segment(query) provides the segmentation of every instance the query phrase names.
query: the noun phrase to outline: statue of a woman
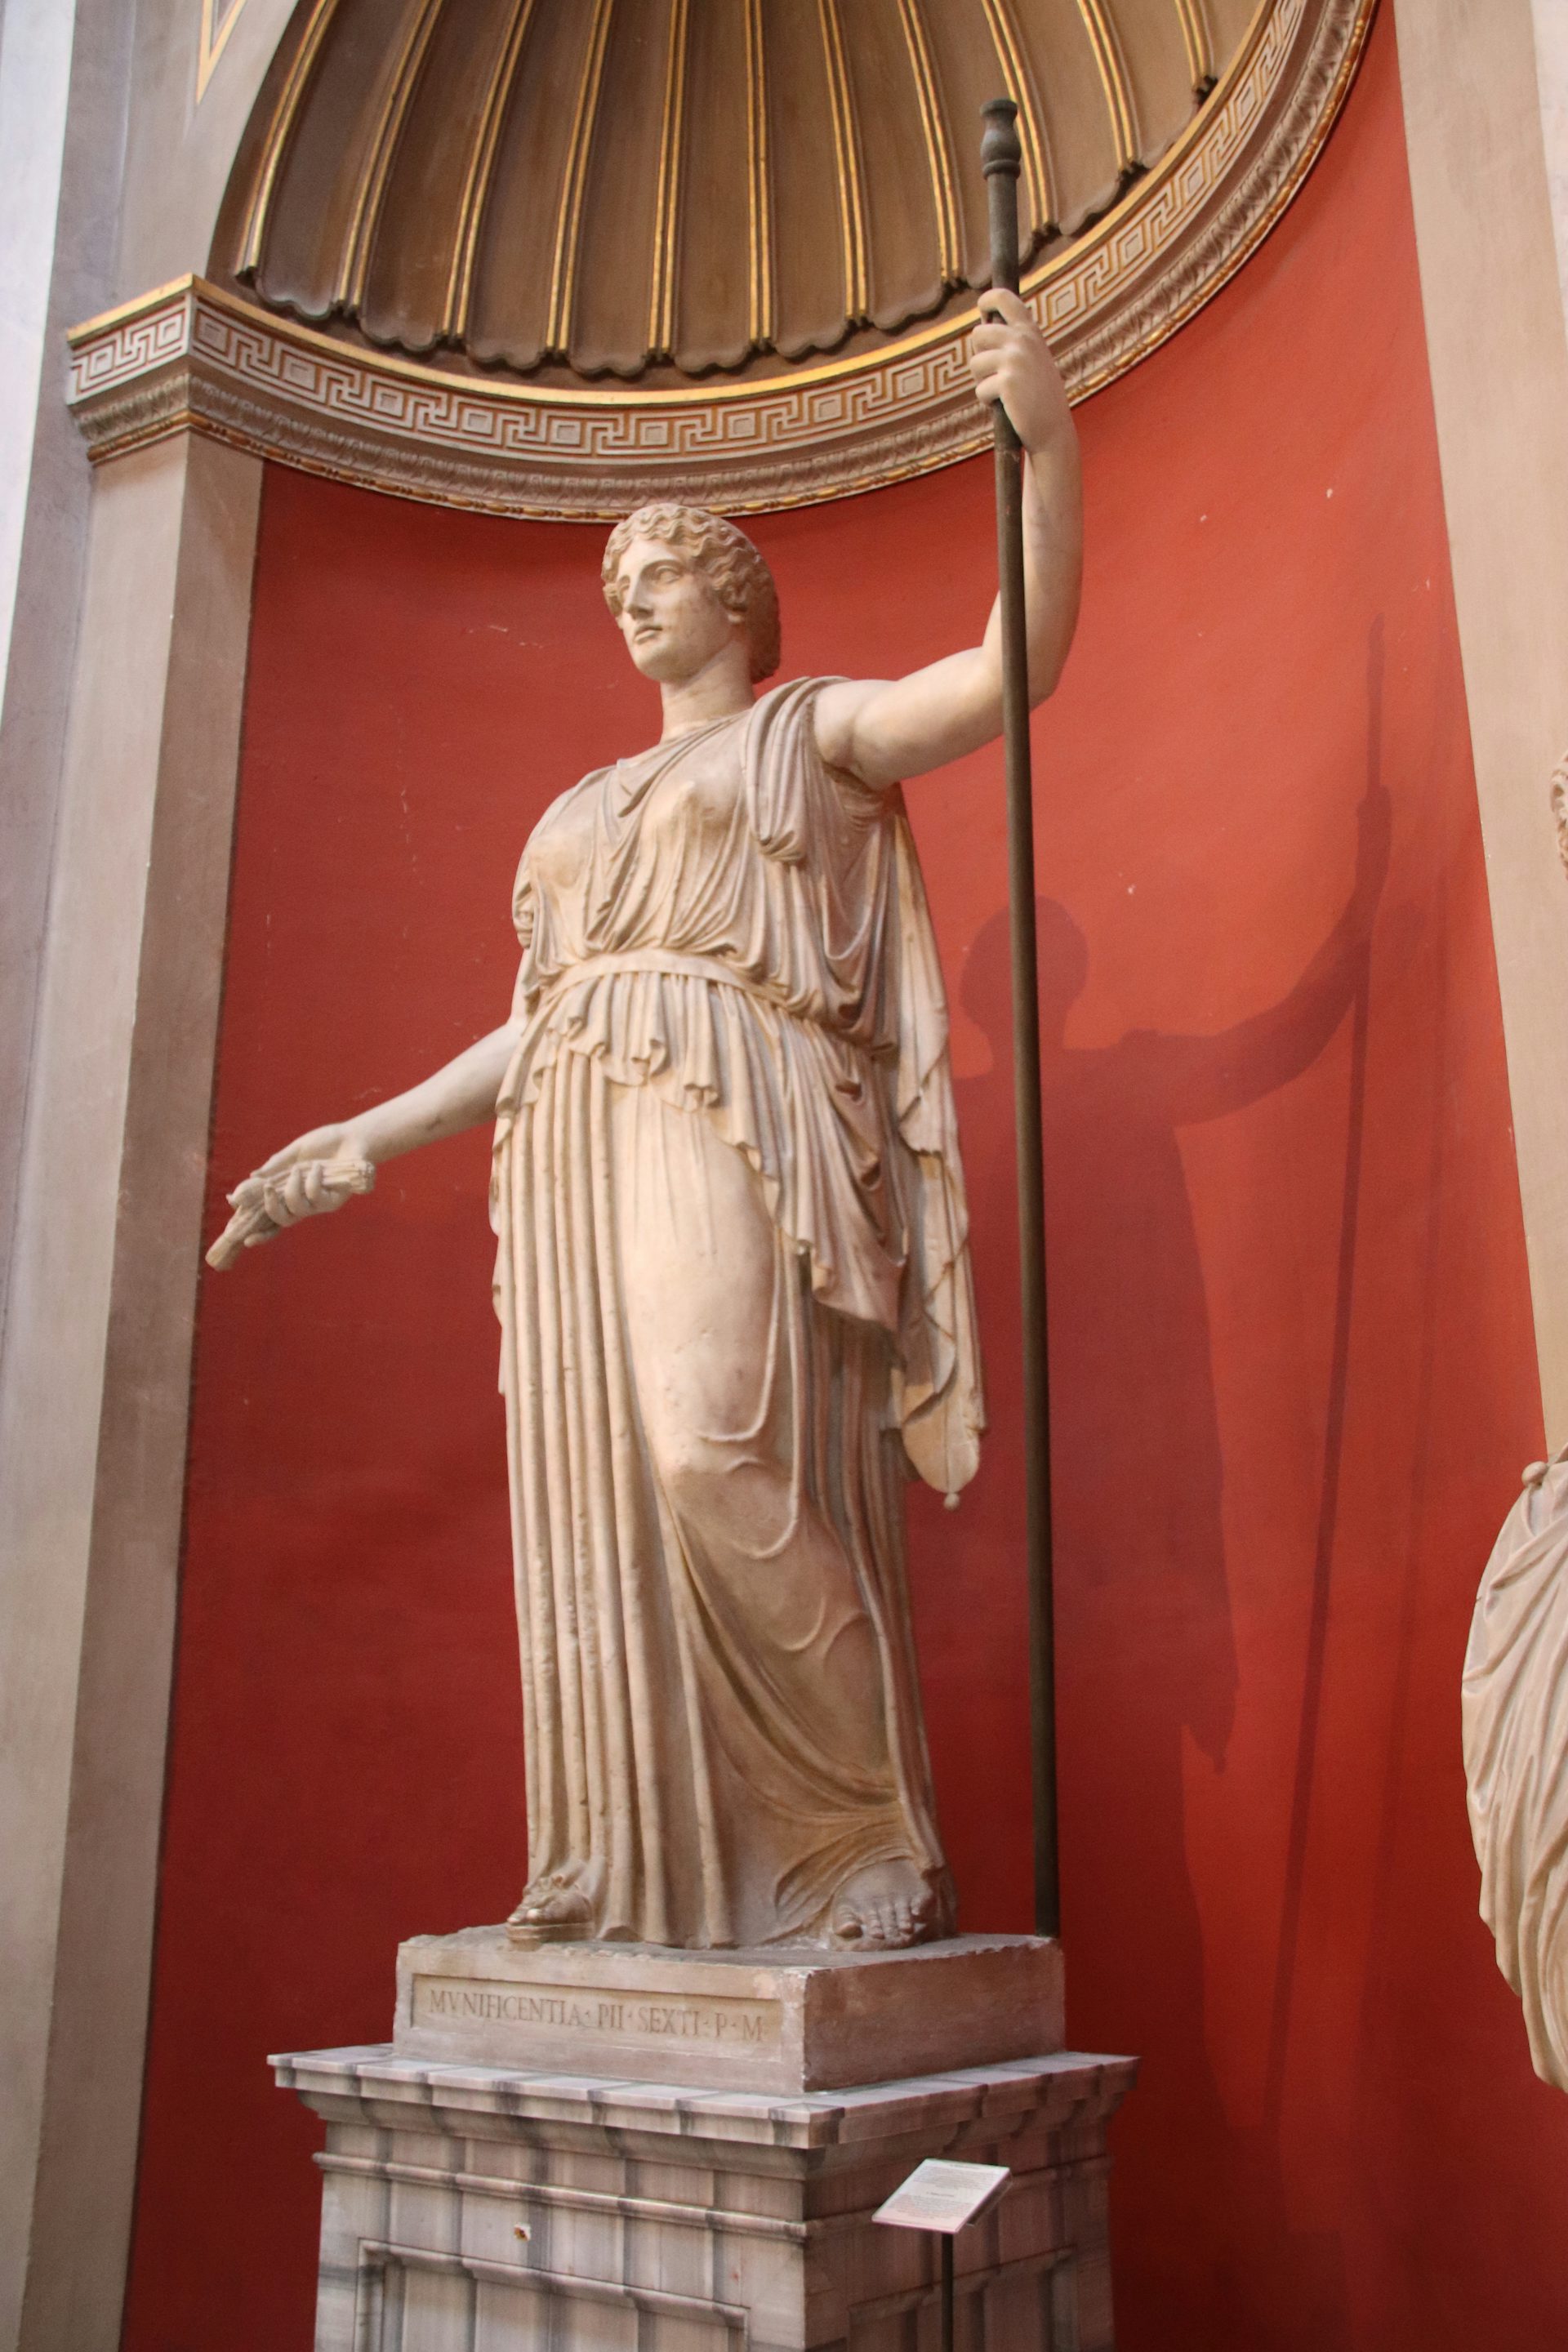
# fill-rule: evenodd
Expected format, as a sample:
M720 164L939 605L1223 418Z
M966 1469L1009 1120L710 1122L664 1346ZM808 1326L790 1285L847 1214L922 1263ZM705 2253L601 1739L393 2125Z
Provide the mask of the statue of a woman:
M531 1879L510 1925L519 1940L589 1937L710 1948L798 1940L893 1948L949 1931L953 1900L938 1839L903 1579L901 1490L907 1462L950 1496L973 1474L983 1417L942 979L899 783L991 740L1001 726L1000 634L894 683L807 679L752 696L778 661L777 605L766 565L741 531L704 511L655 504L616 526L604 560L605 593L637 669L660 686L664 726L653 748L588 776L552 805L525 846L513 904L523 954L511 1019L421 1085L349 1122L314 1129L275 1155L234 1197L258 1236L341 1204L377 1162L495 1118L493 1205L523 1677ZM970 360L980 400L1004 401L1028 453L1026 532L1032 691L1054 687L1076 622L1081 541L1075 434L1055 366L1021 302L988 295Z

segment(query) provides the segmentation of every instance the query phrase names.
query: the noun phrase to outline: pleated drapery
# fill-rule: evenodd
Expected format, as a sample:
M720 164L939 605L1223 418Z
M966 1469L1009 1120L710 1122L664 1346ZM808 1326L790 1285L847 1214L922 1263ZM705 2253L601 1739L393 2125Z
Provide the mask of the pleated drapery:
M1533 1465L1497 1541L1479 1589L1467 1650L1463 1680L1463 1736L1470 1822L1481 1875L1480 1915L1494 1935L1500 1969L1521 2000L1533 2065L1542 2079L1568 2091L1568 1452L1567 1448L1548 1464Z
M947 1906L904 1589L901 1489L910 1464L948 1491L973 1475L982 1417L942 981L901 803L825 769L813 733L816 680L775 689L752 709L589 777L551 808L530 840L518 880L520 1043L500 1099L493 1196L524 1687L531 1874L583 1888L595 1935L682 1946L742 1946L822 1935L845 1880L873 1863L907 1858Z

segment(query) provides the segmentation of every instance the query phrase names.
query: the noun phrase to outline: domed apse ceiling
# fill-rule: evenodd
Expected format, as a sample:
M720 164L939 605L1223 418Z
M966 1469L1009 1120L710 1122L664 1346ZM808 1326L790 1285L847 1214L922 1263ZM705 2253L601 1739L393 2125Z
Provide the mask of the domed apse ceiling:
M1111 380L1170 334L1247 259L1305 179L1353 76L1376 0L300 0L256 104L217 226L210 272L76 331L71 399L95 457L192 425L287 462L386 490L505 512L595 519L674 491L740 512L842 495L952 462L990 438L969 386L963 344L988 268L980 106L1004 93L1019 106L1024 289L1078 398Z
M1027 251L1075 235L1171 148L1245 39L1255 0L313 0L271 102L226 263L265 303L315 323L342 322L378 347L468 361L543 381L674 382L745 367L773 373L857 341L865 349L970 298L987 278L986 197L978 167L981 105L1004 91L1019 101L1026 168L1019 191Z

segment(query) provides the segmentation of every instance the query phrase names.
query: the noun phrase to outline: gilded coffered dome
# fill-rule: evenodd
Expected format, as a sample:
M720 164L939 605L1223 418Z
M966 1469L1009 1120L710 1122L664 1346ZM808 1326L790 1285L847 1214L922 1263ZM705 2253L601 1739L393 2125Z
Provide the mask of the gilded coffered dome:
M1192 122L1244 41L1256 0L306 0L265 96L217 258L267 305L390 349L547 381L668 383L725 372L777 373L827 352L868 349L968 300L987 278L984 194L977 166L980 106L1005 90L1021 106L1024 242L1031 257L1074 237L1157 163Z

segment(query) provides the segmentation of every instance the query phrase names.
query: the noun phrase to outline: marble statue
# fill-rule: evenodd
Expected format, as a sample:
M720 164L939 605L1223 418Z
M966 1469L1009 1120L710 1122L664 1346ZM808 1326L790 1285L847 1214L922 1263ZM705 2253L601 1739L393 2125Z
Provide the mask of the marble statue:
M517 1940L595 1938L714 1949L798 1941L873 1950L948 1933L953 1900L936 1827L902 1568L902 1484L910 1467L952 1497L976 1468L982 1401L942 978L900 783L993 740L1001 725L999 634L892 683L807 677L753 695L779 661L777 599L763 558L739 530L703 510L658 503L619 523L604 557L604 592L637 669L660 688L664 723L657 744L584 779L548 809L524 848L512 903L523 956L510 1019L422 1084L360 1117L301 1135L242 1184L216 1262L367 1190L383 1160L494 1118L492 1201L523 1672L530 1880L509 1927ZM1049 352L1020 301L987 295L969 362L981 402L1004 401L1024 444L1031 694L1055 686L1077 618L1081 534L1075 430Z
M1469 1820L1481 1876L1480 1913L1494 1937L1499 1968L1522 2003L1532 2064L1542 2080L1568 2091L1568 1446L1531 1465L1493 1549L1478 1593L1462 1675L1462 1732ZM1566 754L1551 778L1549 795L1560 856L1568 870L1568 759Z
M1568 1448L1525 1471L1523 1488L1499 1536L1479 1590L1467 1651L1462 1688L1463 1738L1470 1822L1482 1879L1480 1912L1496 1940L1498 1965L1521 2000L1532 2063L1541 2078L1568 2091Z

